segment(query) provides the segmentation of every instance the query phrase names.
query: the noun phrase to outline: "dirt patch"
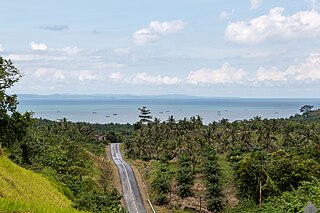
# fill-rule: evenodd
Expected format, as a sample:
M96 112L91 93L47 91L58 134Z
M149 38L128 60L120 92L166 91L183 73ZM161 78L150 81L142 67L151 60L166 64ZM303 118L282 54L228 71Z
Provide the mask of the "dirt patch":
M176 209L181 209L185 210L189 209L194 211L197 212L200 210L200 198L201 200L201 211L205 213L211 213L206 208L205 196L206 188L203 183L203 181L202 176L197 174L195 177L194 184L192 188L193 196L191 197L181 198L177 193L177 187L175 183L173 187L174 190L172 192L169 206Z
M227 207L235 208L238 204L239 201L237 197L236 196L236 192L234 188L225 188L222 192L222 193L224 197L224 202Z
M177 185L175 181L172 182L171 189L171 193L167 195L170 202L166 205L161 206L153 205L157 213L171 213L175 212L180 209L181 210L192 210L196 212L200 211L200 197L202 197L201 204L202 202L201 209L203 213L207 213L211 212L206 209L206 205L204 200L205 194L206 189L203 183L203 176L198 173L195 177L195 181L192 190L195 196L184 198L185 199L180 198L177 194ZM127 161L131 164L134 171L136 175L139 186L142 192L145 188L145 193L142 194L143 198L146 194L148 197L148 191L150 194L149 185L150 183L145 179L149 171L150 173L152 161L147 162L139 160L135 160L127 159ZM147 212L152 212L150 207ZM138 178L142 180L142 184ZM141 189L141 185L142 185L144 189ZM145 198L142 199L146 200Z

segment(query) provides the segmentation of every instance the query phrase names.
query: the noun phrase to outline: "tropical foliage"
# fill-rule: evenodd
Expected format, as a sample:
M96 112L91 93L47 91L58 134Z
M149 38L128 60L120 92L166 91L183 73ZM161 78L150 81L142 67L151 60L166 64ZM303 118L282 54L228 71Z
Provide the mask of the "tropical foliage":
M153 122L143 124L135 130L131 137L125 144L127 156L134 159L158 161L163 158L167 159L168 166L176 166L169 184L181 198L193 196L193 178L198 176L206 187L207 194L205 204L208 211L220 212L224 206L221 182L221 169L216 159L217 155L226 156L233 167L234 179L241 205L243 199L257 207L259 200L259 190L260 172L262 173L262 197L269 202L281 196L286 192L290 193L299 188L303 183L320 177L320 145L319 141L320 133L320 120L318 111L312 111L312 106L306 105L300 109L303 114L293 116L287 119L263 119L258 116L248 120L230 122L226 119L204 125L200 116L176 121L172 115L165 122L155 118ZM167 191L167 199L172 195ZM260 171L260 161L263 163Z

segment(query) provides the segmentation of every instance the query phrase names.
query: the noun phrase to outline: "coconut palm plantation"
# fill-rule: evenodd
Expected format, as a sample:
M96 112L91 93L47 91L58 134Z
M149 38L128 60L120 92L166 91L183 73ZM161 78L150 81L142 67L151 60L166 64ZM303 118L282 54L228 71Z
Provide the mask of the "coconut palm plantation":
M0 213L185 213L316 213L320 208L320 0L202 0L160 0L123 0L59 1L37 0L19 1L1 1L0 36Z
M121 150L124 157L131 165L138 179L137 184L144 201L148 199L149 203L145 202L145 206L151 206L157 212L301 212L310 201L316 206L320 206L320 151L320 112L310 105L305 105L298 109L298 113L288 118L274 119L263 119L257 116L247 120L230 121L226 118L205 125L199 115L177 121L172 115L164 121L152 116L152 112L145 105L137 110L137 122L133 124L93 124L81 122L70 122L65 118L55 121L33 118L32 112L21 113L16 110L18 105L17 96L7 92L22 76L12 62L1 57L1 146L0 207L2 211L43 212L126 212L125 202L121 202L121 188L116 170L110 158L109 143L122 143ZM39 190L47 194L44 200L44 194L35 192Z

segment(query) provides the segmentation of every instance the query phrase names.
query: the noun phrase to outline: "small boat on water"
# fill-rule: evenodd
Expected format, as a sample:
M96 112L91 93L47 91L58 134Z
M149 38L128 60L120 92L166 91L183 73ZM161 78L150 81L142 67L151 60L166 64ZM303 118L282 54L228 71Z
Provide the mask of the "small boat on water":
M116 116L119 115L115 113L112 115Z

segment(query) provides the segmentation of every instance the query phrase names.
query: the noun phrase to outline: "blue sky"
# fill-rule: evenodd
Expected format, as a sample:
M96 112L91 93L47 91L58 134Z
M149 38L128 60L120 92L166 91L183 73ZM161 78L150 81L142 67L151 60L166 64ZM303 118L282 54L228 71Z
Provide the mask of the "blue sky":
M77 1L73 0L64 1L60 0L54 1L33 0L25 1L12 0L1 3L0 55L8 59L12 59L24 76L10 92L19 93L52 94L59 93L90 94L181 94L220 97L319 97L320 85L320 5L318 0L284 0L280 1L266 0L183 0L164 0L160 1L140 0L135 1L123 0L112 1L106 0Z

